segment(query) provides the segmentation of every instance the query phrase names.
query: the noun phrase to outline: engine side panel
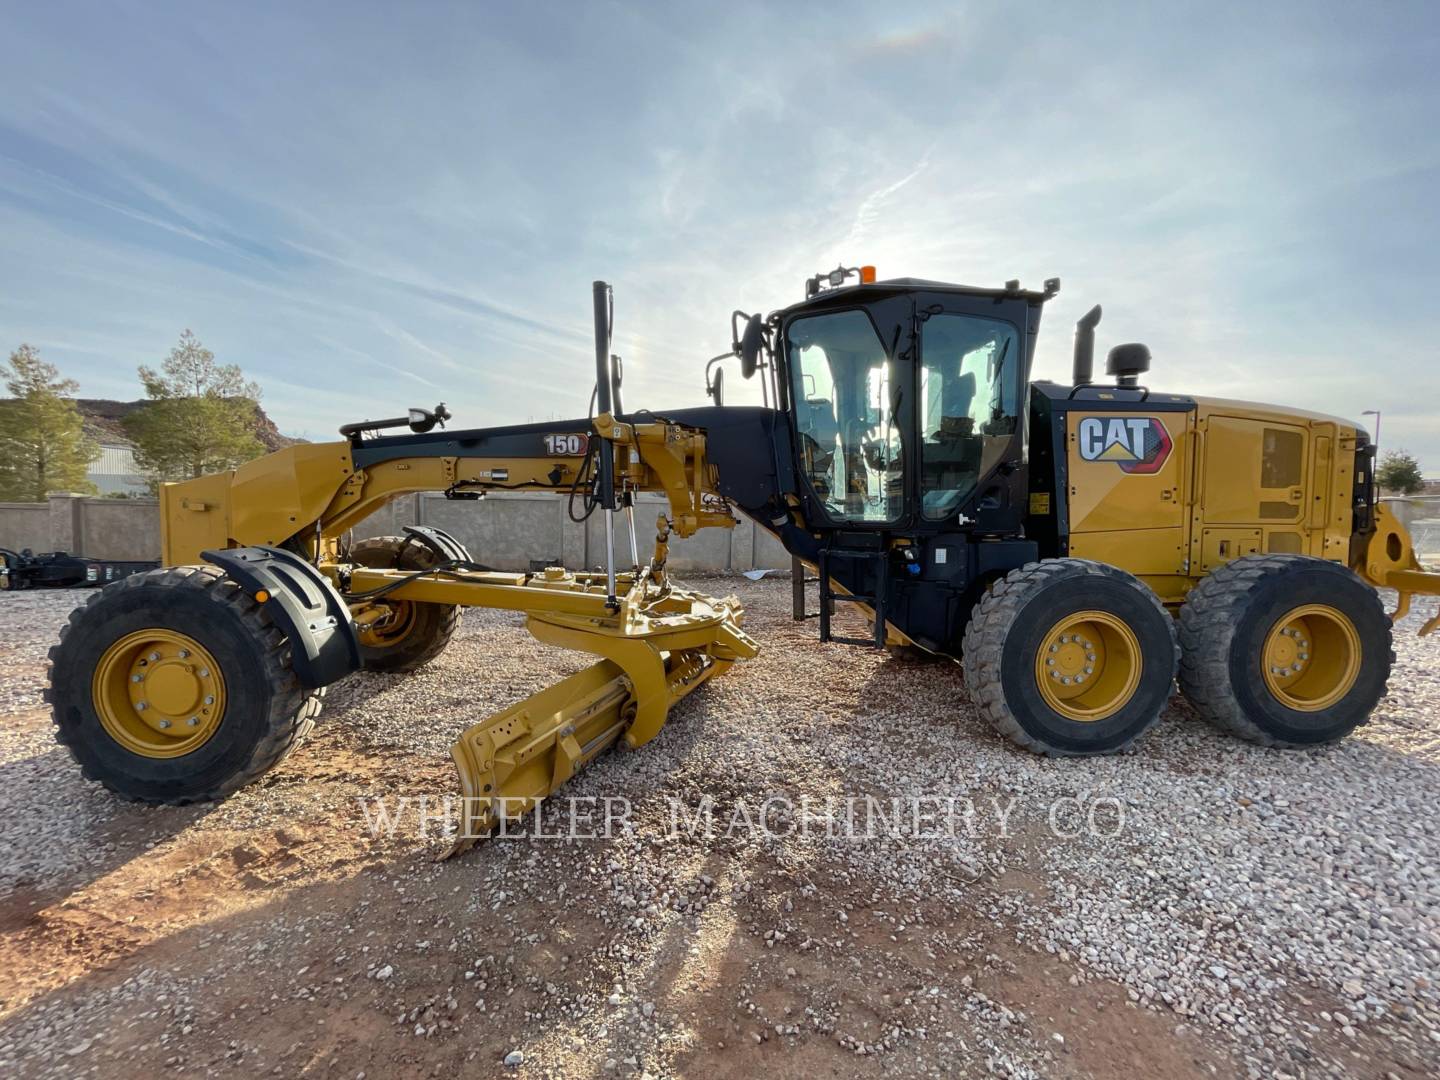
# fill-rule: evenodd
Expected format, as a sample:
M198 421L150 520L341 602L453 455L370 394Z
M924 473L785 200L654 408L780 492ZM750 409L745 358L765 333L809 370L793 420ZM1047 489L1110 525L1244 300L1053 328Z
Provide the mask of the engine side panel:
M1200 458L1196 461L1197 490L1192 509L1191 563L1201 575L1242 554L1279 552L1305 554L1341 563L1348 562L1356 518L1356 462L1359 437L1354 424L1332 417L1245 403L1200 399L1196 415Z
M1348 563L1365 484L1356 476L1363 438L1355 424L1333 417L1267 405L1150 394L1137 390L1087 388L1072 397L1069 388L1036 385L1035 431L1030 455L1035 484L1027 530L1055 552L1118 565L1144 579L1166 602L1178 603L1198 579L1232 559L1248 554L1278 552L1305 554ZM1049 466L1035 475L1039 461Z

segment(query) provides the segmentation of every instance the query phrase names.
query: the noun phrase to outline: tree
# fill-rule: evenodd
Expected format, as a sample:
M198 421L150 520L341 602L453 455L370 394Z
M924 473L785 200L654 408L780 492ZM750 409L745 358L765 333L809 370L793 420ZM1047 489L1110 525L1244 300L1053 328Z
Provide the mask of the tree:
M1418 460L1402 449L1385 453L1375 476L1381 490L1406 495L1416 494L1423 490L1424 484Z
M141 364L139 374L149 399L123 421L127 432L135 444L137 464L152 476L152 487L165 480L182 480L232 468L261 454L264 448L255 434L257 403L261 391L256 383L246 380L238 365L217 365L213 355L187 328L158 371Z
M84 432L82 417L74 401L67 398L78 390L78 383L60 377L57 367L41 360L37 349L25 343L9 355L8 365L0 367L12 399L0 402L0 500L43 501L48 492L59 490L92 493L96 488L87 479L87 465L99 455L99 448Z

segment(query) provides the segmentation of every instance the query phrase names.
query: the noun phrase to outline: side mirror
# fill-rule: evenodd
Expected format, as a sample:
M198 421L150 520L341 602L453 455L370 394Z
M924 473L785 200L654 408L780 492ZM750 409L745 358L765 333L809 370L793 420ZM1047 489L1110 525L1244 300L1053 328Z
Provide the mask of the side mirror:
M740 355L742 376L748 380L754 375L760 364L760 356L765 344L764 325L762 317L758 314L750 317L743 332L740 344Z
M707 388L707 394L713 399L715 406L724 406L724 368L717 368L710 384Z

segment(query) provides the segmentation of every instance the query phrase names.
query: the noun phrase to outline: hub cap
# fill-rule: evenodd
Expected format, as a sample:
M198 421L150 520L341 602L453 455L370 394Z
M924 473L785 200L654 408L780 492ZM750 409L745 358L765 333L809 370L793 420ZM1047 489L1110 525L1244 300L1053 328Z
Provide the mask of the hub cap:
M1300 711L1319 711L1338 703L1355 684L1361 666L1362 650L1358 633L1350 619L1338 610L1327 605L1313 604L1292 609L1275 623L1265 641L1262 654L1263 673L1267 689L1286 707Z
M194 752L216 732L223 717L226 701L224 681L214 657L190 636L154 627L132 633L113 643L103 654L92 678L92 700L103 729L129 752L152 758L172 758Z
M1129 626L1109 613L1091 610L1069 615L1056 624L1046 636L1036 657L1035 676L1042 697L1053 710L1068 719L1079 722L1096 722L1115 714L1130 700L1137 688L1143 666L1138 640Z

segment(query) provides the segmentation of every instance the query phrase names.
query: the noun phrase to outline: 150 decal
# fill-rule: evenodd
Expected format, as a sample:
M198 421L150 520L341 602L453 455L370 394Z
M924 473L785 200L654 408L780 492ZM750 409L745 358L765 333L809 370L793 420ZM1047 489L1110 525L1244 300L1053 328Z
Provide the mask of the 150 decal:
M547 454L553 456L583 456L588 450L588 435L576 433L564 433L562 434L548 434L544 436L544 442Z
M1076 428L1077 446L1081 458L1086 461L1113 462L1124 472L1135 474L1154 474L1162 468L1173 447L1172 439L1160 419L1153 417L1112 417L1083 417Z

